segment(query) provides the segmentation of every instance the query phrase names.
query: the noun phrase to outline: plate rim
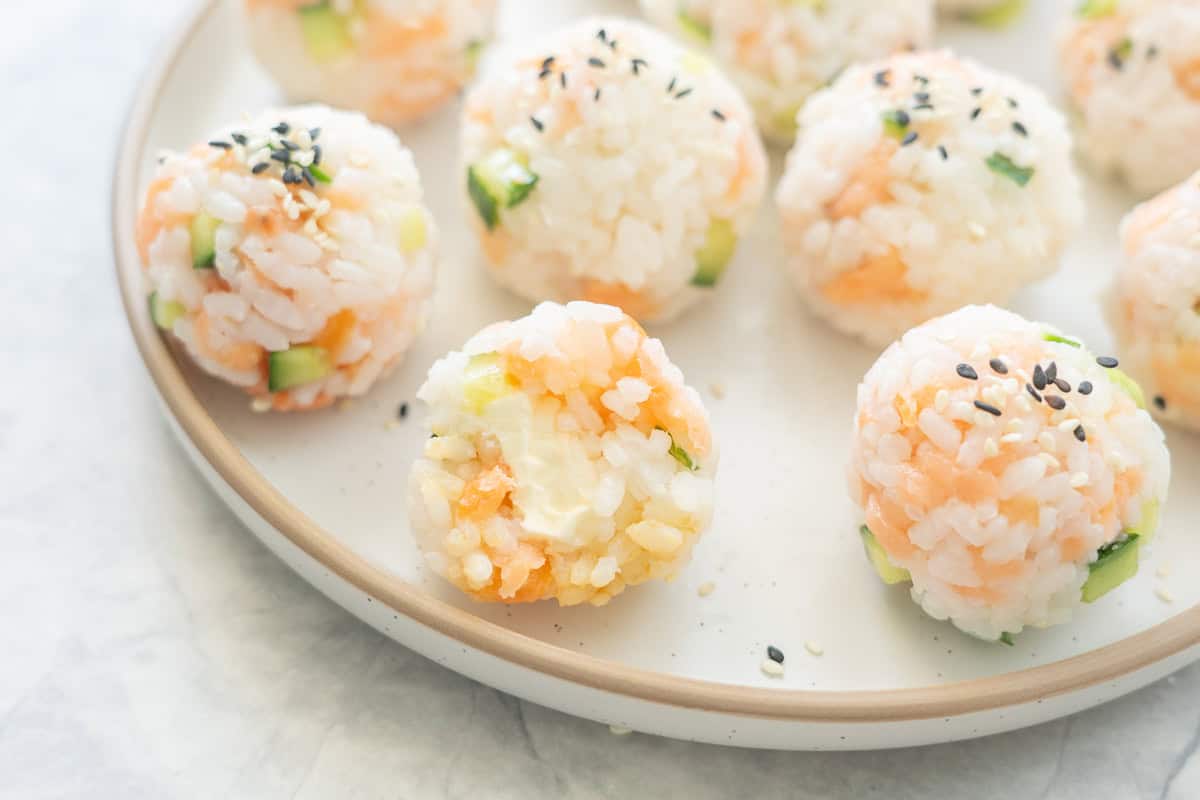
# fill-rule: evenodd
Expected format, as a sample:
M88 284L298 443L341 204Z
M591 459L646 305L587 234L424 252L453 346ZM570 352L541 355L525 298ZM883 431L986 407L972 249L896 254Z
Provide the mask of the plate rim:
M1127 676L1200 644L1200 603L1138 633L1086 653L1046 664L982 678L904 689L830 690L767 688L722 683L649 670L579 653L515 632L436 598L359 556L304 514L251 465L210 416L188 384L174 355L147 316L133 229L139 203L138 164L145 145L150 120L182 53L222 0L196 0L154 58L135 91L118 138L112 173L110 222L115 273L125 316L140 356L164 404L205 461L257 513L295 545L347 584L426 627L464 645L537 673L638 700L706 712L806 723L897 723L991 711L1076 692Z

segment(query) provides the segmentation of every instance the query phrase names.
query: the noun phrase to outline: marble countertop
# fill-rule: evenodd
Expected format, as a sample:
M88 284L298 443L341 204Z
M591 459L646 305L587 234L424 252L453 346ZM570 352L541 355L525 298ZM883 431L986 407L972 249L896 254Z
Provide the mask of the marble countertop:
M0 239L7 247L0 294L0 358L8 377L0 401L0 797L356 797L619 798L800 797L1148 798L1200 798L1200 665L1105 707L1025 731L953 745L872 753L781 753L728 749L633 735L615 736L607 728L516 700L439 667L369 630L301 581L257 543L207 489L169 436L121 315L110 263L107 197L114 140L139 75L183 6L151 0L125 0L119 5L64 0L12 5L0 34L0 91L10 111L0 129L6 191L0 192Z

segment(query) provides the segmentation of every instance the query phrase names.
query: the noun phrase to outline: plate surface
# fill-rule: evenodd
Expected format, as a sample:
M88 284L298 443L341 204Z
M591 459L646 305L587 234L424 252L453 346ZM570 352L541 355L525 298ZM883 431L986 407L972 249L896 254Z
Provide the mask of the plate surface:
M772 747L862 747L959 738L1036 722L1117 696L1200 656L1200 541L1189 528L1200 512L1200 437L1170 429L1174 476L1161 533L1136 579L1078 614L1071 626L1023 633L1012 648L979 643L923 616L902 588L882 587L864 560L842 472L857 382L877 353L829 331L806 312L782 273L774 210L768 202L714 297L673 324L650 328L705 398L722 451L716 518L689 566L674 583L638 586L602 609L479 605L427 572L408 532L404 499L407 470L427 434L414 395L432 361L489 322L525 314L529 306L493 286L482 272L460 199L455 153L457 104L401 134L415 156L443 242L434 322L396 373L350 407L305 415L256 415L242 395L173 360L145 317L132 234L133 214L159 148L184 148L222 122L282 101L245 46L234 3L199 8L150 76L133 111L115 172L114 231L118 270L136 339L183 441L220 493L265 541L322 590L407 645L485 682L566 711L676 736ZM1118 187L1087 178L1088 224L1057 276L1021 294L1012 307L1083 337L1097 350L1112 349L1095 300L1115 266L1117 222L1135 199ZM1035 82L1058 98L1052 44L1060 4L1037 2L1017 25L999 32L943 24L938 42ZM485 59L484 70L505 43L589 12L636 13L634 2L511 2L501 3L500 43ZM787 673L779 680L758 670L768 643L787 653ZM400 425L388 425L402 401L414 410ZM716 589L704 598L696 589L709 581ZM774 152L773 179L778 175L783 153ZM1168 588L1174 602L1159 599L1158 587Z

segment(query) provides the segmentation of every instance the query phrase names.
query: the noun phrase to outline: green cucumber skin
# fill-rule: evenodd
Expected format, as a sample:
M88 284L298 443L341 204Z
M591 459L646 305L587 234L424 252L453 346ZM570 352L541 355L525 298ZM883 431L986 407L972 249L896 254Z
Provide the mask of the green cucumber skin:
M322 348L310 345L299 345L286 350L270 352L268 360L268 390L272 392L283 391L323 378L332 372L328 355Z

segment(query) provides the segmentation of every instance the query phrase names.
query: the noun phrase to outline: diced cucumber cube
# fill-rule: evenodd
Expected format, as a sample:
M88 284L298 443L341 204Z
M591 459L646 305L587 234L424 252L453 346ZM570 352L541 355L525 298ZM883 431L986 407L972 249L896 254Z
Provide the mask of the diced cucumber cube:
M323 348L311 345L297 345L283 351L270 352L268 363L268 387L271 392L282 391L320 379L330 374L334 370L328 352Z

